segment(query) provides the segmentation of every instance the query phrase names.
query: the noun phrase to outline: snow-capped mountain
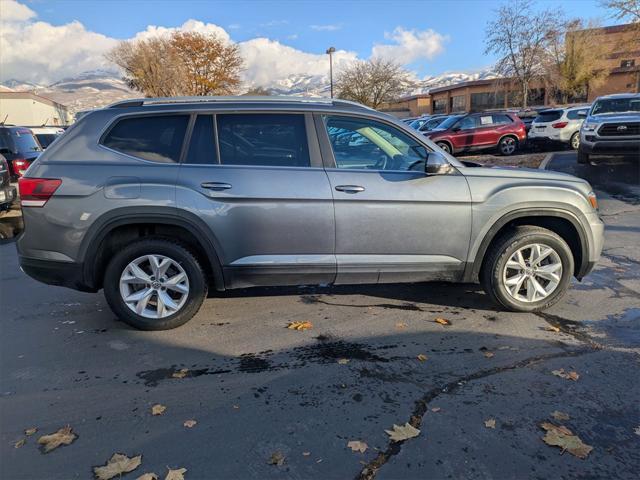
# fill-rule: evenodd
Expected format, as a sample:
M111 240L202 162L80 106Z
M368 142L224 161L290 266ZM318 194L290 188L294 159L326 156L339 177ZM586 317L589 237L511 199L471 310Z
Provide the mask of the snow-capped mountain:
M95 70L82 73L73 77L63 79L47 86L14 79L3 82L0 86L0 91L31 91L67 106L71 112L98 108L120 100L143 96L140 92L130 89L117 72L108 70ZM277 95L324 96L329 96L330 90L328 75L317 75L294 74L275 80L269 84L260 86ZM494 78L497 76L490 70L482 70L477 72L468 73L460 72L448 72L440 75L414 79L407 94L415 94L426 93L431 89L458 83L475 80ZM249 82L245 82L245 88L258 87Z

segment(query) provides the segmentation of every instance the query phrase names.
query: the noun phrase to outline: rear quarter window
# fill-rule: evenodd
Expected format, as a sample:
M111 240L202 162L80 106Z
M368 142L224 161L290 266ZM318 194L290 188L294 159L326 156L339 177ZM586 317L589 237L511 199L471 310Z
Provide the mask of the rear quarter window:
M580 119L585 118L578 115L582 112L587 113L589 109L587 108L585 109L575 110L571 110L567 112L567 118L571 120L572 120Z
M109 130L102 140L101 144L113 150L146 160L164 163L173 163L179 161L181 151L189 119L189 115L163 115L151 116L147 115L136 117L124 118L116 121L115 125Z

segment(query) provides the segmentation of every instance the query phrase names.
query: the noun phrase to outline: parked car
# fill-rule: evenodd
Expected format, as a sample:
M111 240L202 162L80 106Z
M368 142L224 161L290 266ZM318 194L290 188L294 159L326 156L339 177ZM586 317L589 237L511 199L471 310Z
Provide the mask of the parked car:
M574 276L580 279L590 272L602 252L603 230L593 190L586 181L565 174L536 170L467 167L419 133L389 116L352 102L327 99L248 99L240 97L129 100L87 114L39 157L19 183L25 228L17 243L20 266L30 276L45 283L93 292L104 289L107 301L118 317L138 329L156 330L176 327L188 321L200 308L209 287L219 290L270 285L335 284L444 281L461 282L480 281L489 295L507 310L540 311L560 300Z
M30 129L43 149L45 149L58 137L63 134L65 130L60 127L31 127Z
M410 124L417 119L421 117L407 117L400 120L404 123L409 124Z
M428 133L428 137L447 153L455 153L493 148L497 148L502 155L512 155L526 139L526 134L524 124L515 114L508 112L493 112L491 113L476 113L450 116L435 129Z
M8 163L5 157L0 154L0 211L8 210L16 197L16 188L10 185L10 176Z
M13 180L23 175L33 160L35 160L42 151L41 147L30 130L24 127L8 126L0 126L0 154L4 155L8 162L10 175Z
M528 108L515 112L518 117L523 121L527 135L528 135L532 124L535 119L540 111L548 109L546 107L536 107L532 108Z
M578 163L588 163L592 154L623 156L633 156L636 160L640 160L640 94L617 94L600 97L596 100L587 114L580 131L580 141L577 158Z
M448 116L444 115L437 114L435 115L431 115L427 117L418 119L413 122L410 126L423 133L429 132L433 130L439 126Z
M528 134L528 140L535 144L538 143L561 143L569 145L572 149L577 150L580 142L580 128L584 120L584 116L589 109L589 106L579 106L581 107L560 108L550 109L539 112L537 117L533 121L532 126Z

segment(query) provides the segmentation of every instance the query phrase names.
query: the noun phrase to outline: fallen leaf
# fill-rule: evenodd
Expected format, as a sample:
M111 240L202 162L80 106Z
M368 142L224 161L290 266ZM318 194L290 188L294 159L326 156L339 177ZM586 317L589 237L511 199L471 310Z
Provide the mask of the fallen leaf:
M559 370L555 370L551 372L554 375L562 378L571 380L576 381L578 380L580 375L576 372L575 371L565 372L564 368Z
M434 407L430 409L432 410L431 411L435 413L440 411L442 409L439 407Z
M114 453L112 456L104 466L92 467L96 478L100 480L107 480L135 470L141 463L142 455L138 455L130 458L126 455L118 453Z
M495 357L493 356L496 355L492 352L487 351L487 352L484 353L484 357L489 358Z
M31 427L33 428L29 428L24 431L25 435L30 436L36 433L37 432L37 428L35 427Z
M233 407L232 405L233 409L240 409L240 406L238 405L233 405Z
M283 465L285 461L285 457L284 456L280 451L275 451L271 456L268 462L268 464L272 465L281 466Z
M338 359L337 363L343 365L348 364L350 360L346 358L341 358L339 359Z
M62 445L68 445L72 443L77 437L73 432L71 426L66 426L51 434L42 436L38 440L38 444L42 445L44 453L47 453L53 450Z
M421 431L415 428L408 423L403 426L399 426L394 424L392 430L384 430L389 436L392 441L397 442L409 439L418 436Z
M434 320L435 322L440 324L444 326L449 325L451 325L451 323L449 320L442 318L439 317Z
M398 329L404 329L408 326L407 324L402 322L399 322L395 324L395 328Z
M368 445L364 442L354 440L347 442L347 447L352 448L350 449L354 452L366 453L364 452L368 449Z
M560 328L550 325L546 327L546 328L547 331L551 331L557 333L561 332L560 331Z
M302 455L306 457L311 455L311 452L303 452Z
M160 404L156 404L152 406L151 411L152 415L157 416L157 415L161 415L165 412L166 408L166 406Z
M563 454L565 450L577 457L582 459L586 458L593 449L594 448L584 443L583 443L581 439L564 426L558 426L544 421L540 426L547 432L543 438L544 442L551 446L557 446L561 448Z
M310 322L306 321L304 322L290 322L287 327L288 329L299 330L297 331L302 331L313 328L313 324Z
M417 357L418 360L422 362L426 361L428 358L427 356L423 354L419 354Z
M137 478L136 480L158 480L158 476L154 473L153 473L149 472L151 473L145 473Z
M183 426L187 428L191 428L195 426L197 423L197 421L192 419L188 420L186 420L183 424Z
M187 376L189 369L183 368L178 371L173 373L172 376L172 378L181 379Z
M184 480L184 475L187 471L187 469L185 468L181 468L173 470L173 469L168 468L168 470L167 475L166 475L164 480Z
M20 448L26 443L26 439L23 438L14 443L14 448Z
M557 411L552 412L551 415L553 418L560 421L565 420L569 420L570 418L570 416L566 413L559 411L555 410Z
M485 427L488 428L495 429L496 424L496 420L492 418L485 420L484 423Z

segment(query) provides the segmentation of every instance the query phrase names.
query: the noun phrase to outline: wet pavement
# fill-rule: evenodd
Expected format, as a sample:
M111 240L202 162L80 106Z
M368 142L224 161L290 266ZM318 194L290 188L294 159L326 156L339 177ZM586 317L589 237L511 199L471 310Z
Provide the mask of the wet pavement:
M620 181L595 183L607 229L603 260L582 283L575 282L564 301L542 314L517 314L498 311L477 285L411 285L266 289L232 292L207 300L199 314L186 326L169 332L138 332L115 320L102 296L41 285L19 272L12 243L0 244L1 313L0 358L0 478L92 478L91 466L102 465L116 452L142 456L142 465L124 479L155 471L162 479L168 468L187 468L186 479L225 478L411 479L416 478L637 478L640 462L640 202L627 173L621 173ZM594 449L584 460L542 442L544 421L564 425ZM78 439L45 455L37 447L36 438L70 424ZM385 431L407 422L421 430L417 438L392 443ZM562 155L550 162L549 168L590 175ZM311 321L314 328L301 332L285 328L290 321ZM352 452L346 444L353 439L367 443L365 453ZM577 382L551 374L560 369L579 373ZM167 407L163 415L152 416L150 409L157 402ZM549 416L556 410L569 414L569 420L558 421ZM276 451L285 457L281 466L268 463ZM625 165L610 167L615 175L636 167ZM198 422L192 429L182 425L189 418ZM39 429L34 436L23 435L31 426ZM452 325L439 325L435 318L446 318ZM27 442L17 449L14 444L25 437ZM492 418L496 428L484 426ZM620 195L617 184L626 185Z

